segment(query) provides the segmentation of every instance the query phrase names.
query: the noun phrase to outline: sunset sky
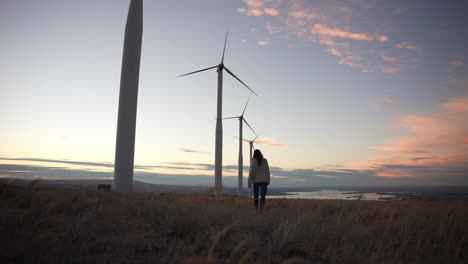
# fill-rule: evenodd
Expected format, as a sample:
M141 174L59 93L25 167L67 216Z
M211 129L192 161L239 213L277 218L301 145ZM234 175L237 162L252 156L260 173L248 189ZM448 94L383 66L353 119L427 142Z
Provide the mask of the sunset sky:
M410 1L242 0L168 1L144 1L144 24L140 78L135 159L135 179L152 183L213 185L217 74L215 70L178 78L181 74L216 65L220 62L226 29L230 28L224 64L260 95L251 98L245 117L255 130L262 133L256 145L272 165L272 186L365 185L468 185L468 3L464 0L439 1L417 0ZM0 3L0 125L0 177L58 179L112 177L117 120L117 110L124 31L129 0L47 0L41 1L7 0ZM230 187L236 183L238 146L238 120L225 120L224 125L224 184ZM250 92L230 76L224 74L223 116L235 116L241 113ZM248 145L244 144L244 164L248 164ZM245 138L250 139L255 136L244 127Z

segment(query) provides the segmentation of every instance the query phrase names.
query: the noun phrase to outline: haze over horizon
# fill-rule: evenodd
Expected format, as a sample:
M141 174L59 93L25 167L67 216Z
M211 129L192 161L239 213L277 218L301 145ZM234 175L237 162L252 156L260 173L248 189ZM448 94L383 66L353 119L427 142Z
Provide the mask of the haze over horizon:
M239 0L233 1L206 0L202 1L144 1L144 24L138 105L135 163L135 179L154 183L188 185L205 185L214 182L214 135L216 108L216 74L215 70L180 78L175 76L218 64L221 58L226 28L230 26L225 61L231 70L260 96L252 97L245 116L257 132L264 131L255 146L262 150L272 167L272 187L334 185L468 185L468 22L466 1L324 1ZM96 178L112 178L117 120L117 110L124 30L129 0L80 1L59 0L35 1L17 0L0 2L0 29L3 35L0 47L2 77L0 81L0 177L59 179ZM238 128L238 120L224 120L223 179L227 186L234 186L237 180ZM250 92L230 76L224 75L223 116L236 116L241 113ZM249 151L246 143L244 150L244 164L247 171ZM256 136L244 128L244 138L250 139Z

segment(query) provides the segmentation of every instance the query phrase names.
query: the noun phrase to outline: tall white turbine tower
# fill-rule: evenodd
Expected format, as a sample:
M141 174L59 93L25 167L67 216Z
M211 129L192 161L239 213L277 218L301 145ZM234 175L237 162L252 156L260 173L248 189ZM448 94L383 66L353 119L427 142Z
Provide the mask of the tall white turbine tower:
M247 126L251 129L251 130L256 136L256 133L246 120L244 117L245 112L250 99L250 95L249 98L247 102L241 115L240 116L223 118L224 119L238 119L239 121L239 146L238 167L238 196L242 196L243 186L243 151L242 147L243 143L242 144L243 132L243 123L245 122Z
M114 189L118 191L132 191L133 183L134 155L137 106L139 75L143 26L143 0L131 0L128 13L125 31L121 75L119 102L116 147L114 171Z
M226 67L224 65L224 59L226 44L227 43L228 31L227 31L224 45L221 63L217 65L178 76L180 77L204 71L212 69L217 68L218 76L217 99L217 111L216 128L215 151L215 194L221 191L222 185L222 146L223 142L222 119L222 98L223 76L223 70L225 70L232 76L246 87L253 93L256 95L256 93L248 86L235 75Z

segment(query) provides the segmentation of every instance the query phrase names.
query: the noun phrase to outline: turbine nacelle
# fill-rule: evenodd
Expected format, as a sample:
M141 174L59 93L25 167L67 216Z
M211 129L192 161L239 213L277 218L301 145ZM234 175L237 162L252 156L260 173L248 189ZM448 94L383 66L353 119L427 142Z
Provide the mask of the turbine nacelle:
M244 117L245 112L251 97L251 95L249 95L249 97L241 115L240 116L226 117L221 119L238 119L241 125L243 121L250 129L256 136L257 134L250 125Z
M218 65L217 68L217 72L219 72L223 70L224 68L224 64L222 63Z
M221 71L226 70L227 73L237 80L254 94L257 95L252 89L241 80L232 72L227 68L224 65L224 58L226 46L227 41L228 31L227 31L224 45L221 63L218 65L195 71L180 75L176 77L181 77L205 71L216 68L218 73Z

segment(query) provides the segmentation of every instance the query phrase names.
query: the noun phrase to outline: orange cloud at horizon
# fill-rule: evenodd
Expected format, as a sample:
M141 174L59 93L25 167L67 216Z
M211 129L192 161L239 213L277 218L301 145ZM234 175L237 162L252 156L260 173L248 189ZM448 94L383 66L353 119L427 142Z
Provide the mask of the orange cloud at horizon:
M468 101L466 97L460 97L462 98L457 98L442 104L442 108L449 111L463 113L468 113Z
M377 176L390 177L415 176L423 176L429 172L434 173L442 173L449 174L461 169L468 171L468 96L456 98L441 103L433 113L424 115L408 115L399 119L397 125L405 131L407 135L385 139L384 144L370 147L373 152L371 156L366 161L352 164L352 168L364 170L375 170Z
M274 147L282 146L276 139L272 138L259 138L253 143L255 144L264 145Z

